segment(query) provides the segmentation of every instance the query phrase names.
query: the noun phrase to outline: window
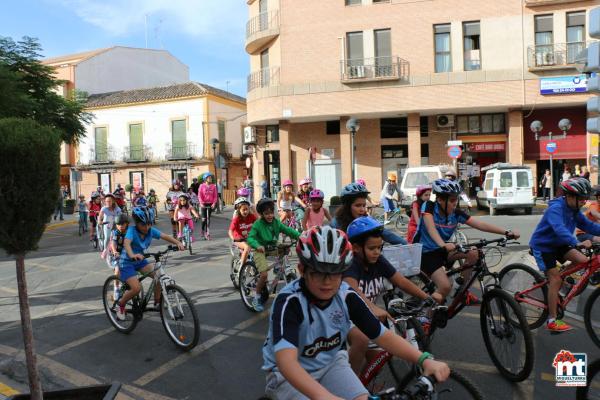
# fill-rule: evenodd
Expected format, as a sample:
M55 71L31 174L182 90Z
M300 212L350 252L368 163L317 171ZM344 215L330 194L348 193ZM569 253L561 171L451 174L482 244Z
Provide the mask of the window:
M427 157L429 157L429 145L426 143L422 143L421 146L421 156L422 158Z
M420 119L420 137L426 137L428 136L429 128L429 118L426 116L421 116Z
M380 138L408 138L408 122L406 117L401 118L382 118L380 121Z
M391 29L383 29L381 30L375 30L374 33L375 57L375 76L392 76L393 74L391 50Z
M535 30L535 56L536 66L554 65L553 40L553 15L536 15L534 20Z
M268 17L268 5L267 0L259 0L259 11L260 31L262 31L268 29L269 20Z
M428 172L410 172L405 175L403 185L405 189L410 189L415 188L420 185L427 185L439 178L438 177L437 172L432 171Z
M187 157L187 149L186 120L171 120L172 146L171 157L179 158L180 157Z
M269 125L271 126L266 126L266 142L269 143L274 143L279 142L279 129L278 125Z
M584 50L586 46L585 37L585 17L586 19L585 11L575 12L567 13L567 63L574 63L578 54Z
M269 58L269 50L267 49L260 53L260 64L261 70L260 85L261 87L265 87L269 86L270 81Z
M521 188L524 187L529 187L529 176L527 172L525 171L518 171L516 172L517 182L517 187Z
M435 56L435 73L444 72L450 72L452 69L451 54L450 31L450 24L444 24L440 25L434 25L434 34Z
M493 188L493 179L494 175L493 173L489 173L486 175L485 182L485 190L487 191L491 191Z
M512 187L512 172L501 172L500 177L500 187L503 188Z
M348 66L352 67L364 65L363 40L363 32L349 32L346 36L347 56Z
M408 145L388 145L381 147L381 159L392 158L408 158Z
M95 161L104 162L108 161L108 152L107 131L107 127L95 127Z
M133 187L135 191L137 191L144 188L144 175L143 171L130 171L129 174L129 182Z
M463 35L464 57L464 71L481 70L480 47L480 21L474 22L463 22Z
M506 133L505 128L505 114L481 114L479 115L461 115L457 116L457 134L491 134Z
M218 131L219 149L219 153L221 154L225 154L226 152L226 122L223 120L219 120L218 123Z
M143 151L143 127L141 123L137 123L135 124L130 124L129 127L129 155L128 153L129 160L143 160L144 156Z
M336 135L340 134L340 122L341 121L338 120L334 121L327 121L326 124L326 134L329 135Z
M373 0L373 4L389 3L392 1L390 0Z
M346 6L361 5L361 0L345 0L345 4Z

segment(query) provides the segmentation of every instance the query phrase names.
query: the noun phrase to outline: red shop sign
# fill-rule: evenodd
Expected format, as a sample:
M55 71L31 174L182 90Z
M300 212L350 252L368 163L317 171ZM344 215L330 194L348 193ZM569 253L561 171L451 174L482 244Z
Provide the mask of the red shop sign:
M468 152L500 152L505 151L506 146L505 142L486 142L484 143L472 143L468 145Z

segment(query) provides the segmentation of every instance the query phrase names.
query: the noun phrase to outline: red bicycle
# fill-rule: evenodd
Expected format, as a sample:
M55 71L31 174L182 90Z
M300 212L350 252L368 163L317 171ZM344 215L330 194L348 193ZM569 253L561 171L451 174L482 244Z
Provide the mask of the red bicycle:
M542 325L548 316L548 280L537 270L525 264L515 263L507 266L500 272L499 276L501 287L513 295L515 299L520 305L531 329L535 329ZM591 249L581 251L588 257L588 261L577 265L561 266L561 277L563 281L563 285L559 293L558 309L557 318L562 319L567 306L575 297L580 295L590 284L594 286L600 284L600 244L595 243ZM589 296L584 308L584 321L587 332L594 343L600 348L600 296L600 288L596 288Z

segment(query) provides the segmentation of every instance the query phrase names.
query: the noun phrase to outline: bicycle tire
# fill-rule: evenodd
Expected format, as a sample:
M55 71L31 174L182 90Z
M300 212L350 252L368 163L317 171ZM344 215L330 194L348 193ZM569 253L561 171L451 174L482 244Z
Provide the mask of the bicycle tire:
M81 236L84 232L84 226L80 220L78 230L78 235Z
M548 315L548 311L547 307L541 309L533 305L519 301L516 297L516 293L523 291L532 287L536 284L543 282L544 278L541 274L531 267L527 265L519 263L515 263L506 266L500 271L499 276L500 287L511 295L517 302L520 306L527 321L530 329L538 329L547 319ZM541 302L547 305L547 293L548 289L546 285L539 289L528 294L527 297ZM518 272L524 274L522 278L517 277Z
M237 276L234 272L235 267L235 263L239 260L236 256L231 258L230 271L230 279L235 289L238 290L239 288L239 272L241 271L238 271Z
M591 400L600 398L600 396L590 397L592 385L597 386L600 382L593 382L595 377L597 380L600 380L600 359L595 359L592 363L588 365L587 372L587 382L586 386L577 387L576 392L576 400ZM599 393L597 391L593 393Z
M444 392L443 399L446 400L466 400L470 399L477 400L483 400L484 397L480 389L463 375L455 370L451 370L449 378L444 382L435 384L435 389L436 393ZM400 392L411 386L420 375L417 371L413 370L402 379L398 389Z
M187 228L185 233L186 241L190 256L191 255L193 254L192 245L191 230L188 228Z
M600 296L600 288L596 288L588 298L585 305L584 312L584 321L587 333L590 337L596 346L600 347L600 325L594 326L596 324L600 324L600 302L596 302ZM596 308L593 309L595 301L596 303ZM592 321L592 317L597 318ZM591 313L594 309L594 314Z
M108 319L115 329L121 333L127 334L133 331L137 324L138 320L135 316L135 312L132 307L126 307L128 320L124 321L117 320L115 306L116 308L116 300L109 298L112 291L114 294L114 285L116 280L122 285L120 290L122 296L123 286L124 284L114 275L107 278L103 286L102 298L104 309ZM128 304L133 304L133 299Z
M198 316L194 304L185 290L176 284L171 284L166 286L166 293L162 293L160 307L160 315L163 326L167 334L177 347L183 350L188 351L194 348L198 343L200 336L200 328ZM166 311L167 304L164 300L166 296L172 296L173 292L178 295L184 300L187 305L187 310L192 316L192 331L191 335L187 335L186 325L189 325L189 322L185 324L181 323L177 324L177 332L174 332L169 324L170 316ZM179 307L172 310L175 316L176 322L179 316L185 316L186 312L182 307L181 300L176 298L172 299L169 297L169 301L179 301ZM192 339L191 340L183 342L183 337Z
M95 234L92 240L92 245L94 249L98 249L98 246L99 242L96 234Z
M501 289L497 288L489 291L483 296L480 312L480 323L485 346L492 361L500 373L508 380L514 382L520 382L528 378L533 369L534 363L534 348L533 339L527 321L524 316L519 305L511 295ZM492 336L501 339L503 344L507 343L512 346L516 343L520 346L519 355L524 349L525 353L523 363L515 363L512 359L505 365L494 348L492 341ZM498 321L493 314L493 302L497 299L499 303L499 309L501 317ZM501 330L496 332L491 331L489 321L490 316ZM522 332L522 339L518 342L517 336L518 332ZM502 322L502 317L507 320Z
M408 229L409 218L405 215L400 214L396 219L395 222L395 229L399 232L401 236L406 236Z
M240 268L239 275L239 290L242 301L245 307L252 312L257 312L252 304L259 273L255 264L251 262L247 262ZM264 305L269 296L266 284L261 294L261 299Z

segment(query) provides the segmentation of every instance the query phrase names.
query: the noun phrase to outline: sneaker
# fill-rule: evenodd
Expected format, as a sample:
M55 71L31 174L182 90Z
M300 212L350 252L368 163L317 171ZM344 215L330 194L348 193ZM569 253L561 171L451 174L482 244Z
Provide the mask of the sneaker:
M384 225L386 225L390 223L392 221L388 220L384 220Z
M465 305L470 306L476 306L481 304L481 300L475 295L470 291L467 291L467 297L466 295Z
M548 331L555 332L564 332L572 330L573 328L569 325L563 321L558 319L551 322L548 322L546 327Z
M118 305L116 316L118 320L123 321L126 319L126 313L125 306L121 305Z
M262 312L264 309L264 307L259 297L254 297L252 305L254 309L258 312Z

